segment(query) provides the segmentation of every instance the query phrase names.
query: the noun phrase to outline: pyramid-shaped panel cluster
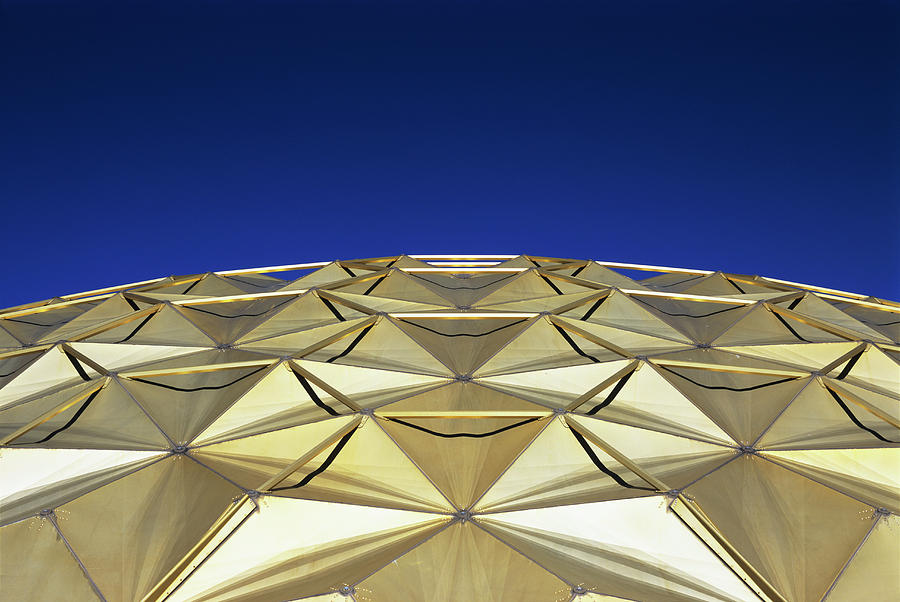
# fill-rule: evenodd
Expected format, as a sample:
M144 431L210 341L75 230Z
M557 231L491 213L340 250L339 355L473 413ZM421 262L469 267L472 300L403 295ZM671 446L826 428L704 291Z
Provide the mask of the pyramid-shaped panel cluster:
M59 298L0 311L0 598L12 600L77 600L554 601L900 600L900 303L757 276L532 256L401 256L172 277Z

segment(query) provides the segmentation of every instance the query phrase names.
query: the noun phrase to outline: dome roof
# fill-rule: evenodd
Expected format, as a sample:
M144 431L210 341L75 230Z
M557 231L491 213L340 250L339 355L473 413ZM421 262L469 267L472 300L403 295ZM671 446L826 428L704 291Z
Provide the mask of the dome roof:
M900 599L900 303L759 276L534 256L402 256L175 276L0 310L0 587L6 600L234 600L393 601L808 600Z

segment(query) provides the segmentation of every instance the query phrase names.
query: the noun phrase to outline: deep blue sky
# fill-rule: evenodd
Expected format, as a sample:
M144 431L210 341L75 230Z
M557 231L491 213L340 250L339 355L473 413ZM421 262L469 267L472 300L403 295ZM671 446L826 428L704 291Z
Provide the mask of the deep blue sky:
M900 300L900 5L895 2L730 2L452 3L254 3L251 8L221 2L137 3L20 2L0 1L0 196L1 306L168 274L399 253L528 253L693 267L762 274Z

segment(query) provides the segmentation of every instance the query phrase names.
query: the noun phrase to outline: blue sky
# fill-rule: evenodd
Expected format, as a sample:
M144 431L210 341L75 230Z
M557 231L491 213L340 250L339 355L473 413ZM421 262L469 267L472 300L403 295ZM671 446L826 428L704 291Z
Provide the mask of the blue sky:
M404 253L526 253L754 273L900 300L900 6L897 2L674 2L508 3L489 2L143 3L12 2L0 4L0 247L6 260L0 283L0 306L176 273Z

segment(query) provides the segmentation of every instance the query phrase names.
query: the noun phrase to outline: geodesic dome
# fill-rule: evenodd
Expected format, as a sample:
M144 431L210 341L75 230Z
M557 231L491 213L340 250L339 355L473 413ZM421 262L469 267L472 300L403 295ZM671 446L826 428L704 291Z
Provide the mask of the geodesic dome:
M900 303L767 278L702 271L528 256L401 256L172 277L59 298L0 311L0 598L7 600L271 600L360 601L841 600L900 600Z

